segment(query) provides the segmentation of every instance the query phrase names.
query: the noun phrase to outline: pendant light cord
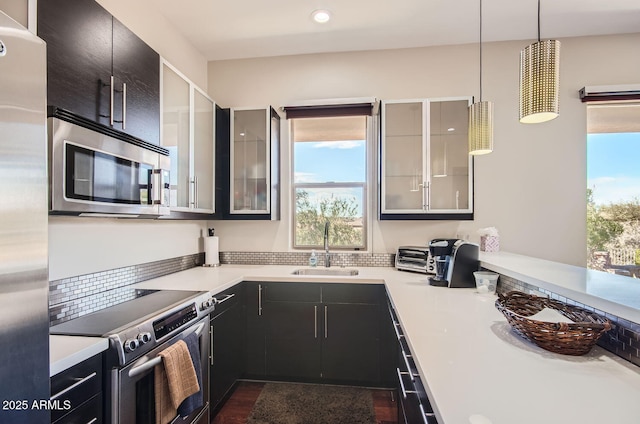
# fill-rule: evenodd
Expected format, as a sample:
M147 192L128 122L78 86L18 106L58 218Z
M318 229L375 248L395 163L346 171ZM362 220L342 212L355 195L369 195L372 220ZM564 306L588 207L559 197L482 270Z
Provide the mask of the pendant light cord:
M479 52L480 72L480 102L482 102L482 0L480 0L480 14L479 12L480 18L479 38L480 40Z
M541 32L540 17L541 12L540 14L541 9L540 2L541 4L540 0L538 0L538 42L542 41L541 40L540 35Z

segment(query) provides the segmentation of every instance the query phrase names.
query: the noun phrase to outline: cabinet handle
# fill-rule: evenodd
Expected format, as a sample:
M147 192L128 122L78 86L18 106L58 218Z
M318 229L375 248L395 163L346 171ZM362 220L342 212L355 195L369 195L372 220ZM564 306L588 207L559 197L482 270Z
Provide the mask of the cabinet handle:
M396 324L394 321L393 324L394 331L397 337L398 341L400 341L403 336L402 333L401 335L398 329L399 325L400 324Z
M198 179L195 175L194 178L194 207L196 208L200 207L197 205L199 204L198 193Z
M210 360L210 365L213 366L214 364L214 336L213 338L214 330L214 326L210 324L210 336L209 334L210 340L210 352L209 356Z
M260 283L258 286L258 315L261 316L262 314L262 286Z
M123 110L122 115L122 129L125 130L126 128L126 119L127 99L126 101L127 93L127 87L126 83L123 83L122 88L122 106Z
M328 308L325 304L324 311L324 337L325 339L328 338Z
M428 210L430 209L430 204L429 200L430 192L430 184L429 182L425 182L425 187L426 191L425 200L426 205L425 209Z
M55 395L51 396L50 400L54 400L84 383L97 375L97 374L98 373L94 372L83 378L77 379L76 378L77 381L71 385L55 394Z
M98 421L97 418L95 418L91 419L91 420L86 423L88 424L93 424L97 422Z
M406 367L408 371L408 375L409 375L412 381L416 381L414 379L414 375L409 364L408 357L403 348L402 350L402 354Z
M314 305L314 337L316 340L318 336L317 327L317 309L318 309L317 305Z
M429 424L429 420L427 420L427 417L432 417L436 415L431 413L426 414L428 413L424 410L424 406L422 406L422 402L418 404L420 408L420 415L422 418L422 422L425 424Z
M220 300L215 297L214 298L214 305L220 305L225 302L234 297L235 295L235 293L231 293L233 294L229 294L225 295L225 297L221 299Z
M115 76L111 75L110 80L110 113L109 117L110 121L110 126L114 126L114 77Z
M423 198L423 206L422 204L423 210L425 210L428 208L428 204L427 183L425 180L422 184Z
M407 399L407 394L410 393L417 393L414 391L407 391L405 388L404 383L402 377L402 373L399 368L396 368L397 372L397 374L401 390L401 392L403 399Z
M196 192L195 186L196 182L195 181L195 177L194 179L188 178L190 190L190 205L194 206L195 208L195 190Z

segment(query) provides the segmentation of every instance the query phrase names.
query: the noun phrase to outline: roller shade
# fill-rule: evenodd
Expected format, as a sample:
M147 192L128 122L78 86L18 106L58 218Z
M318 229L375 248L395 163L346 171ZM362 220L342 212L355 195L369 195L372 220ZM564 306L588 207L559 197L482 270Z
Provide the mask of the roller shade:
M354 116L370 116L374 113L374 109L376 102L376 98L358 98L356 99L336 99L313 101L290 105L281 107L286 113L286 119L313 118L331 117Z
M620 85L598 86L587 86L579 90L579 95L582 102L604 102L630 100L640 100L640 84L633 84L631 85Z

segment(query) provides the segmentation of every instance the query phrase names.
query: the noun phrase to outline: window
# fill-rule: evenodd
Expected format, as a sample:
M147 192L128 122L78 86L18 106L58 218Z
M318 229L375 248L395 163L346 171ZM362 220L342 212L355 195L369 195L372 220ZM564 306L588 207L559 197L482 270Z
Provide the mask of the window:
M588 267L640 279L640 102L624 102L595 103L587 105L587 233Z
M367 242L367 155L368 151L367 134L369 117L365 115L357 116L338 116L291 119L291 130L293 169L292 197L293 201L293 248L322 248L324 243L324 235L325 223L329 223L329 244L332 249L365 249Z

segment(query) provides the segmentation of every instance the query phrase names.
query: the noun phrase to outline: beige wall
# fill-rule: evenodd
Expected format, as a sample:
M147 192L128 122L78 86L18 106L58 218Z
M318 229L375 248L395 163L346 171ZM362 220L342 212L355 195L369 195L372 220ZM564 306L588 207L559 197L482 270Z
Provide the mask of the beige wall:
M640 55L636 54L640 39L640 33L628 35L562 39L560 117L551 122L535 125L523 125L517 121L519 53L527 41L488 43L483 46L483 98L495 102L495 149L493 153L475 159L475 222L373 222L373 252L394 252L399 244L424 243L433 237L466 235L477 242L477 228L496 226L500 232L502 250L583 266L586 260L585 196L586 180L586 109L578 97L578 90L585 85L637 83L640 76ZM284 105L296 100L344 97L374 96L384 99L478 95L478 45L453 46L364 52L309 55L209 62L209 94L222 106ZM285 198L283 218L281 222L213 222L221 239L221 250L266 250L285 251L289 249L289 201ZM288 170L288 150L283 148L283 169ZM285 171L284 192L288 194L289 182ZM284 140L288 139L285 126Z

